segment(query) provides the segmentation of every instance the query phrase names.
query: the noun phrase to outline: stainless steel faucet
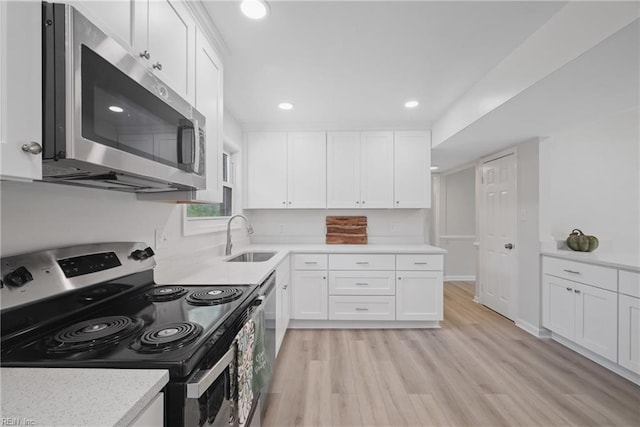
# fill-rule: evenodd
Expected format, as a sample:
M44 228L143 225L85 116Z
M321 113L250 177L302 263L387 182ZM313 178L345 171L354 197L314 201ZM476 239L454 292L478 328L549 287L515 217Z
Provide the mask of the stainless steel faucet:
M231 223L234 218L239 217L243 218L247 225L247 233L252 235L254 231L252 226L244 215L240 214L237 214L230 217L227 224L227 237L226 244L225 255L230 255L232 247L231 236Z

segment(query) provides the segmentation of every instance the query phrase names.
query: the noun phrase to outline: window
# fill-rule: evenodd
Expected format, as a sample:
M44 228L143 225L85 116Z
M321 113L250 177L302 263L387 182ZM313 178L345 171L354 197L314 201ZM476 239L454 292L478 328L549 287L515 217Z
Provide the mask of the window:
M227 152L223 152L222 173L223 185L222 190L223 202L214 204L190 204L185 206L183 221L183 235L192 235L220 231L225 228L225 220L233 214L233 196L235 180L235 156Z

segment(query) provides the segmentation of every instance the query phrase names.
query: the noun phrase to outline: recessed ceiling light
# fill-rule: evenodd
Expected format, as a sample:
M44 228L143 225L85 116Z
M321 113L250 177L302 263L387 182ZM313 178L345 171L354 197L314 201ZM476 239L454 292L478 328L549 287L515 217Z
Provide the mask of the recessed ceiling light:
M293 104L288 102L283 102L279 104L278 107L283 110L290 110L293 108Z
M268 14L269 8L268 4L262 0L243 0L240 7L243 14L248 17L252 19L262 19Z
M434 171L439 170L439 166L435 165L433 165L430 167L431 171Z
M413 100L412 101L408 101L404 104L405 106L405 108L414 108L418 106L420 102Z
M118 106L109 106L108 109L113 112L120 113L124 111L123 108L122 108Z

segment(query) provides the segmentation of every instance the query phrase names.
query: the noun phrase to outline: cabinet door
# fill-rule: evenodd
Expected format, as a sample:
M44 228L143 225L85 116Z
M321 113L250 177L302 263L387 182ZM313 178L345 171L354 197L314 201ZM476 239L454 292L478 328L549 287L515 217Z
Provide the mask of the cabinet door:
M326 208L326 132L293 132L288 134L288 197L287 208Z
M149 0L148 5L148 51L150 55L149 62L160 79L169 85L182 96L190 102L194 102L194 68L195 24L184 4L177 0Z
M393 158L393 132L362 132L361 137L361 207L366 208L390 208L394 206L393 193L393 169L394 165Z
M360 132L329 132L327 135L327 208L356 208L360 207Z
M287 196L287 134L283 132L253 132L247 134L247 173L246 208L264 209L285 208Z
M617 329L618 315L617 311L618 299L617 293L594 287L580 284L575 286L574 290L576 311L575 334L574 342L612 361L617 362L618 338Z
M328 298L327 273L324 271L295 271L293 277L293 297L292 301L293 315L293 319L303 319L328 320Z
M575 317L574 296L574 289L577 284L566 280L547 275L543 275L543 300L542 304L543 308L543 326L558 334L573 340L574 332L574 321Z
M148 4L148 0L95 0L91 1L81 0L69 2L79 11L111 37L118 41L121 45L131 52L137 58L145 58L141 56L147 48L147 26Z
M196 87L195 108L206 117L206 190L197 191L197 202L218 203L222 202L222 153L223 149L222 132L223 107L222 88L222 64L215 51L202 32L198 29L196 40Z
M430 133L426 131L406 131L404 132L395 132L394 139L394 207L399 208L430 208L431 183L431 173L430 169L431 155Z
M640 375L640 299L621 294L619 296L619 326L618 345L619 343L618 363L622 366Z
M398 271L396 283L396 320L415 320L420 321L427 320L436 321L443 320L443 276L442 272L434 272Z
M41 33L42 23L42 6L40 2L0 1L0 169L3 179L30 180L42 179L42 154L23 151L22 146L37 148L42 146L42 37Z

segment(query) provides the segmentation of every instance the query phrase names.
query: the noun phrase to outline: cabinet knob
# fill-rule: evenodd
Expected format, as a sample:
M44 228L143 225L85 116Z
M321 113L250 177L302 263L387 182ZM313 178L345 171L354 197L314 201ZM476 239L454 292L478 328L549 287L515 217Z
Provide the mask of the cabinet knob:
M289 201L288 204L291 205L292 203L293 202Z
M398 277L398 280L402 280L402 277Z
M362 200L362 204L365 204L367 202L363 201Z
M152 65L153 68L158 70L161 71L162 69L163 68L161 63L158 62Z
M399 204L400 202L401 201L396 201L396 204Z
M513 244L511 243L506 244L504 245L505 249L509 249L509 250L513 249Z
M27 144L23 144L21 147L22 151L32 154L36 155L41 153L42 151L42 147L39 143L35 142L31 142Z
M282 204L285 205L286 203L287 202L283 201Z
M569 287L567 287L566 290L568 291L572 291L573 289Z
M361 202L357 201L356 200L356 204L359 204Z
M578 289L574 290L575 293L578 294L582 291L579 290Z
M322 279L325 280L326 280L326 276L323 276Z
M141 58L150 59L150 55L148 51L146 50L142 52L139 55Z

